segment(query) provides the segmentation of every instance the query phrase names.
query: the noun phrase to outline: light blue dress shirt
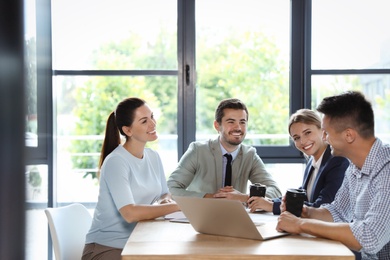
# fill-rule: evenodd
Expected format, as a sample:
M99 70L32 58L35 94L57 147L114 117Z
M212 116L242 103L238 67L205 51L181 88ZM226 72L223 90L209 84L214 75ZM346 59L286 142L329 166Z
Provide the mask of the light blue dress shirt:
M367 157L361 170L351 163L345 174L345 179L337 194L333 203L323 206L329 210L335 222L349 222L353 234L362 247L361 251L362 259L390 259L390 158L390 145L383 144L378 138L373 145L369 154Z

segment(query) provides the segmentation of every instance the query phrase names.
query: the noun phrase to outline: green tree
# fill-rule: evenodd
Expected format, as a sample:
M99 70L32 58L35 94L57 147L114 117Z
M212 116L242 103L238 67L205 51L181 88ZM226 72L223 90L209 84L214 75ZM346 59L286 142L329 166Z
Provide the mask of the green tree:
M198 76L197 84L203 88L197 96L197 129L198 133L214 133L213 124L215 107L220 100L227 97L237 97L242 99L247 105L250 112L250 133L285 133L289 105L287 92L288 88L288 73L276 45L263 34L246 32L232 32L218 44L210 42L198 42L198 48L202 48L202 56L197 58L197 67L202 67L202 72ZM103 135L107 117L116 106L119 101L128 96L137 96L145 99L159 116L158 121L158 130L160 134L175 134L177 126L177 77L149 77L145 76L129 77L122 76L114 77L108 77L96 76L89 79L86 83L75 88L74 94L75 106L73 114L77 119L74 134L80 136ZM110 69L114 70L129 69L146 69L177 68L176 35L163 31L153 43L143 44L139 36L132 34L126 39L119 42L112 42L102 46L93 55L96 69ZM82 139L73 141L71 148L72 153L79 154L98 153L103 145L101 141ZM96 177L98 158L98 156L73 156L74 168L87 169L85 176Z
M73 115L77 118L74 135L79 136L104 135L106 121L110 113L115 109L118 102L127 97L134 96L145 99L152 108L158 119L158 127L159 133L176 133L177 82L176 77L137 76L135 77L123 76L109 77L98 76L90 78L86 83L75 88L73 97L76 104L73 111ZM150 69L154 66L166 66L170 59L161 59L161 53L168 53L171 57L176 51L172 46L173 36L168 39L163 38L162 36L158 37L154 44L149 44L146 48L142 48L140 40L137 35L131 35L129 38L118 43L113 42L103 46L93 54L95 58L94 62L96 69L108 69L119 70L125 68L135 68ZM80 154L80 156L72 156L73 166L80 169L87 169L84 177L91 175L92 178L96 178L97 166L99 155L95 156L82 156L82 154L99 153L102 145L102 141L91 140L82 138L72 142L71 151L74 154ZM178 66L175 64L169 64L168 66Z
M211 47L209 42L198 42L198 49L202 49L202 55L197 60L197 66L202 68L202 73L198 73L198 86L201 86L201 90L197 97L197 115L202 115L197 120L197 132L202 133L213 133L212 125L215 108L220 100L230 97L236 97L242 99L248 107L249 113L249 133L258 134L281 134L286 132L285 128L289 109L288 80L288 71L277 47L266 35L258 32L238 32L232 31L221 42ZM263 140L263 144L274 144L278 142ZM207 40L208 36L201 38Z

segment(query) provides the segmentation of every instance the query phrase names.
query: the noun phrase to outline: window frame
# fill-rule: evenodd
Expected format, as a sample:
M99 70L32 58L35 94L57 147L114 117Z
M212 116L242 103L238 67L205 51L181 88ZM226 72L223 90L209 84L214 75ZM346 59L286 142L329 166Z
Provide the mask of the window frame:
M27 164L49 164L52 158L53 146L53 114L52 93L51 54L51 25L50 0L41 0L36 2L36 55L37 97L37 146L35 147L26 146L27 160Z

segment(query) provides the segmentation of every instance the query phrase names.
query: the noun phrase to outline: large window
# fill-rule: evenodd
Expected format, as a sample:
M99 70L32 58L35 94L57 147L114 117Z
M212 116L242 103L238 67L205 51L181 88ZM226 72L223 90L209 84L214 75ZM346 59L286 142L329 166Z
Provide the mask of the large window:
M388 11L390 7L390 2L383 0L312 0L312 68L316 70L339 69L390 69L390 33L387 26L390 22Z
M356 1L344 0L312 0L312 68L311 75L312 105L314 109L324 97L349 90L358 90L365 94L373 106L375 117L375 131L377 136L386 142L390 142L390 117L388 113L390 106L390 32L386 27L390 22L390 18L387 13L390 7L390 2L382 0L360 0Z
M164 0L122 0L104 1L48 0L32 1L26 0L26 29L26 41L29 70L28 77L29 83L26 140L30 152L26 169L28 210L27 219L27 259L45 259L48 247L51 260L51 246L47 247L47 225L42 208L81 201L92 210L98 194L97 166L107 117L119 101L128 96L136 96L146 99L157 116L158 140L150 144L162 156L165 172L168 177L191 141L208 139L216 134L213 125L214 110L221 98L238 97L248 105L250 116L246 143L254 146L283 190L301 185L305 159L292 145L286 128L290 114L302 107L315 108L323 97L352 89L361 90L372 100L375 111L377 136L390 143L389 131L390 67L389 51L390 34L386 27L390 20L385 12L390 8L387 0Z
M160 1L156 0L137 1L133 0L122 0L102 1L86 0L82 1L72 0L52 0L53 66L54 70L177 70L177 0Z
M37 147L38 143L37 105L37 65L36 42L36 18L35 3L32 1L25 1L25 15L24 28L25 32L24 36L25 48L25 64L27 76L26 79L26 98L27 102L26 111L26 120L25 124L26 130L26 146L31 147Z
M161 153L166 172L171 172L177 161L177 34L177 4L175 0L165 1L152 0L142 1L117 0L113 1L67 1L56 0L52 2L53 60L54 77L53 85L56 95L57 169L56 173L58 182L57 197L60 202L78 201L83 202L95 202L97 197L97 172L100 153L107 118L121 100L127 97L136 96L144 99L148 102L156 116L159 139L150 145ZM73 187L73 192L69 193L68 187Z
M290 0L263 1L253 0L238 1L232 0L196 1L196 65L197 69L196 90L196 131L198 140L207 139L216 134L213 124L215 109L221 99L232 97L240 98L248 106L249 116L248 134L245 142L254 146L275 145L289 146L289 139L286 129L286 125L290 112L289 95L290 33L291 21Z
M99 156L107 117L119 101L128 96L136 96L146 99L154 110L157 117L159 140L151 145L161 153L167 178L173 170L179 158L178 145L184 152L189 142L180 142L179 129L190 129L189 125L195 125L196 139L207 139L216 133L213 128L214 112L219 101L228 97L239 97L246 103L250 111L250 127L246 143L256 146L282 146L294 151L299 160L299 153L290 146L286 125L290 111L289 93L290 5L289 0L267 1L196 1L194 6L184 2L150 0L141 2L124 0L92 2L65 1L57 0L52 2L53 67L54 71L53 88L55 95L56 168L57 184L56 195L59 202L79 201L84 202L97 201L97 176ZM191 101L196 110L196 118L187 113L182 116L188 118L181 121L178 100L187 108L192 105L180 100L180 92L187 88L196 92ZM191 52L195 52L196 75L191 82L180 82L180 72L187 73L187 71L177 69L186 67L187 63L179 61L181 57L193 57ZM185 23L191 18L180 13L182 7L196 15L191 23ZM194 31L196 38L190 38L185 31ZM196 45L196 49L190 49L191 42ZM72 185L73 193L67 192ZM190 73L195 74L193 67Z

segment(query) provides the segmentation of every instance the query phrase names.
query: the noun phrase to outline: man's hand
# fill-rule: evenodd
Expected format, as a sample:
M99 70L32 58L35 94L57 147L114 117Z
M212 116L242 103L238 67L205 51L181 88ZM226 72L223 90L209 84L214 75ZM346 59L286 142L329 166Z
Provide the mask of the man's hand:
M219 191L212 196L215 198L222 198L232 200L238 200L244 203L246 203L248 199L248 195L242 193L236 190L231 186L226 186L222 188L218 190Z
M303 218L309 218L309 207L308 207L305 205L303 205L301 216ZM286 201L285 196L283 196L281 202L280 208L281 212L287 211L286 210L286 203L285 203Z
M278 221L276 229L280 232L286 232L294 234L298 234L303 232L300 229L300 225L303 220L300 218L299 218L287 211L285 211L281 213L282 214L278 217Z

